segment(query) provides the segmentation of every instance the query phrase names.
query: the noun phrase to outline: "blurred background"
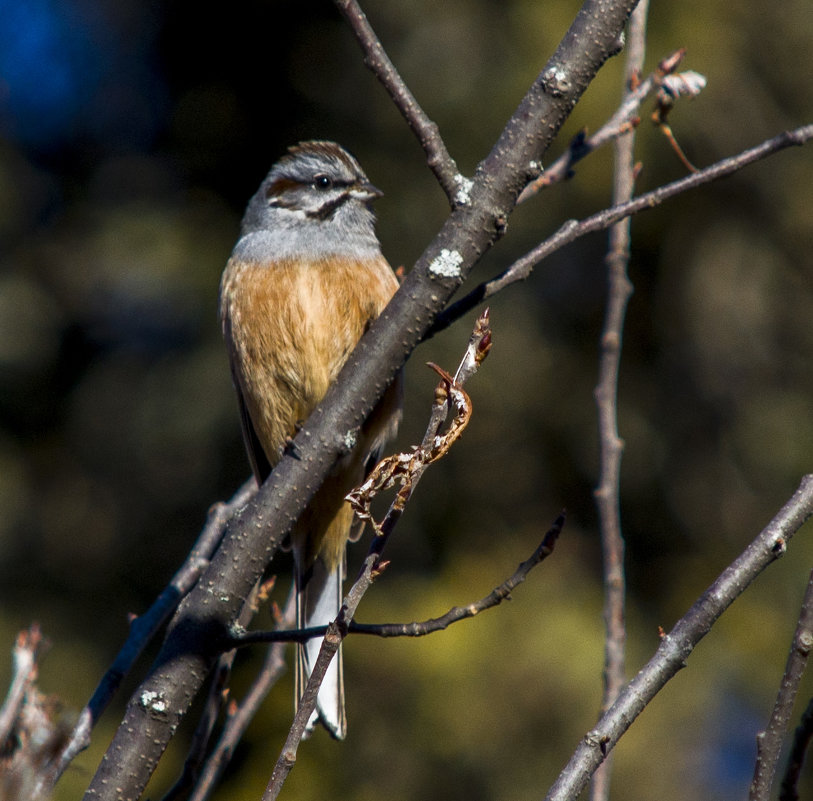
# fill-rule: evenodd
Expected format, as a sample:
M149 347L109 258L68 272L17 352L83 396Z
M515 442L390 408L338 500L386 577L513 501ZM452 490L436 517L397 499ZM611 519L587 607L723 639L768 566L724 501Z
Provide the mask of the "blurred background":
M446 217L447 207L414 138L362 61L356 44L329 2L247 1L231 6L175 1L0 0L0 686L7 686L15 632L37 620L52 644L41 670L40 689L60 696L68 713L82 708L127 633L127 614L143 612L181 563L213 502L229 497L249 473L216 313L218 283L247 200L287 145L306 138L334 138L353 152L385 196L377 205L379 235L391 264L409 269ZM345 649L350 736L340 745L319 732L302 747L284 798L495 799L541 797L599 711L602 658L600 551L592 492L597 482L597 428L593 395L605 291L603 234L564 249L491 303L495 345L485 368L470 384L475 413L466 435L422 483L390 548L391 567L364 600L359 620L420 620L485 595L528 556L562 507L569 519L556 553L498 609L418 642L353 639ZM667 630L779 509L813 465L813 218L810 211L813 159L810 146L781 154L634 219L631 278L635 286L626 326L619 398L623 457L622 505L629 585L629 672L632 676L658 645L658 625ZM773 704L813 557L810 523L782 558L734 605L616 749L614 794L629 799L741 799L747 794L759 732ZM473 172L574 17L578 2L380 0L366 10L392 58L467 175ZM754 0L727 6L696 1L651 7L647 70L680 46L689 50L683 68L702 72L710 83L698 99L679 103L669 121L689 158L700 167L813 119L809 55L813 40L813 5L791 0L780 16ZM587 215L609 204L612 158L608 148L579 165L574 179L521 206L506 237L479 265L472 280L483 280L511 263L569 218ZM290 675L251 727L216 798L249 801L261 796L291 717ZM422 346L410 363L400 448L419 441L435 382L424 361L455 367L475 314ZM581 127L599 128L620 99L623 58L606 65L545 160L549 163ZM645 113L638 137L639 192L680 177L685 171ZM79 798L120 719L126 691L95 730L94 741L58 786L57 799ZM149 791L159 798L182 764L189 727L173 743ZM262 653L240 655L235 688L245 689ZM806 679L795 719L813 692ZM287 592L287 565L282 560L280 598ZM137 665L141 677L155 650Z

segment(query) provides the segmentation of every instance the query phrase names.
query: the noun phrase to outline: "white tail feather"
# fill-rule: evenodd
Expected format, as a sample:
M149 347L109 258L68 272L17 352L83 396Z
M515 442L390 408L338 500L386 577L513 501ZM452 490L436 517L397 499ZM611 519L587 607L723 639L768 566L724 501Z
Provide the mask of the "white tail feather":
M327 625L335 619L341 607L344 570L342 563L330 572L318 557L305 577L297 567L297 627L302 628ZM317 722L321 722L336 739L344 739L346 732L346 725L341 647L328 668L318 694L316 708L308 723L307 734L312 731ZM308 681L322 645L323 638L315 637L298 646L295 673L297 704Z

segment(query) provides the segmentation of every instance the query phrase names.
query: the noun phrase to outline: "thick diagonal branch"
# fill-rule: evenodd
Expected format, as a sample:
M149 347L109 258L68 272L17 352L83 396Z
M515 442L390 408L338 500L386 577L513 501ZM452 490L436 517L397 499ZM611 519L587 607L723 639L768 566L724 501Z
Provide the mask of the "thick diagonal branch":
M546 801L573 801L585 787L592 774L650 701L684 665L696 645L709 631L720 616L763 570L786 552L788 542L813 513L813 475L806 475L794 494L773 519L734 562L720 575L668 634L663 635L658 651L626 686L613 705L600 719L594 728L585 735L547 795Z

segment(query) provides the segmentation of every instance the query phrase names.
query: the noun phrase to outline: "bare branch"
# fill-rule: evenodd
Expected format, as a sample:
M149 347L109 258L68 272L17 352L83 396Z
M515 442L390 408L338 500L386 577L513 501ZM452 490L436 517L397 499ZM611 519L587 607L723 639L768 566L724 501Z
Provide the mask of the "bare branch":
M633 289L627 273L630 254L630 217L610 227L608 252L605 258L608 286L604 326L602 333L598 384L595 390L598 418L600 458L599 481L595 496L598 511L602 549L605 637L604 686L601 708L605 713L615 701L625 681L625 649L626 645L624 545L620 509L620 477L623 442L618 433L617 404L619 372L626 308ZM641 0L629 19L626 84L622 106L626 105L644 62L648 0ZM631 131L616 139L613 203L616 207L633 197L635 176L634 150L635 132ZM605 801L609 798L611 759L607 758L594 774L590 792L592 801Z
M235 654L233 650L222 654L213 672L208 695L191 740L189 751L179 778L163 797L161 801L174 801L185 797L191 789L196 787L212 734L226 700L227 686Z
M592 774L650 701L684 665L696 645L710 630L719 617L765 568L785 553L790 539L813 513L813 475L806 475L793 495L773 519L735 561L720 575L669 633L662 636L659 648L650 660L626 686L613 705L580 742L569 762L549 791L545 801L573 801L584 788Z
M188 791L196 786L214 729L228 698L228 686L236 653L233 648L221 654L213 673L208 695L191 740L188 754L181 775L172 788L165 795L162 801L171 801L184 797ZM246 600L236 623L237 627L242 628L248 625L256 613L260 603L266 600L275 582L275 577L271 577L268 581L259 582Z
M382 84L418 139L425 152L428 165L435 175L453 207L465 200L467 186L472 182L462 176L448 151L437 126L425 113L397 71L356 0L335 0L337 7L348 22L364 55L364 61Z
M639 76L644 62L638 55L643 53L643 48L632 44L632 29L630 29L630 43L627 48L628 64L637 64L637 71L627 70L627 90L621 103L609 120L594 135L588 136L586 130L581 131L571 140L566 151L550 165L520 193L517 202L521 203L531 198L543 189L572 177L574 165L604 145L636 129L641 121L638 113L642 103L651 92L657 90L655 111L651 116L652 121L666 137L686 167L693 173L697 170L684 155L665 119L673 107L677 98L685 96L696 97L706 85L705 77L694 71L674 74L686 54L682 47L662 60L655 71L642 81Z
M799 724L794 733L794 739L783 779L779 797L779 801L799 801L798 782L808 745L813 735L813 700L811 698Z
M367 634L382 637L416 637L423 636L446 629L449 625L475 616L481 612L494 607L511 597L511 592L525 580L530 571L552 553L565 521L565 516L563 512L556 519L533 554L519 565L514 574L496 588L488 595L476 602L463 607L454 607L440 617L424 621L399 624L370 624L352 623L349 629L351 633Z
M440 617L420 622L380 624L365 624L352 621L348 626L348 633L371 635L387 638L394 637L420 637L444 630L451 624L473 617L481 612L495 607L510 597L513 590L526 579L531 570L551 555L565 522L564 511L556 519L533 554L519 565L514 574L483 598L463 607L455 606ZM263 642L274 642L301 641L317 636L324 636L327 630L326 626L290 631L251 632L235 636L232 642L237 647Z
M657 69L643 80L638 77L643 66L643 47L633 43L633 30L631 26L628 38L626 79L627 87L620 105L608 121L591 136L582 131L572 139L566 151L550 165L520 193L517 202L522 203L534 196L543 189L570 178L573 173L572 169L575 164L607 143L635 129L640 122L639 114L640 106L649 94L660 86L667 75L672 75L680 64L685 54L685 49L679 49L662 60ZM641 9L640 2L636 9Z
M18 633L13 650L13 668L10 688L0 712L0 798L30 801L46 801L51 796L43 787L41 776L50 771L71 732L71 727L62 711L62 703L58 697L43 694L36 686L40 661L47 644L37 623Z
M658 92L656 100L656 108L652 115L651 119L665 137L683 165L691 172L697 172L697 168L690 161L680 146L667 120L669 114L679 97L687 96L691 98L696 97L706 86L706 77L694 72L688 72L681 75L668 76L663 80Z
M43 639L39 626L34 624L27 630L21 631L18 635L12 652L13 660L12 680L6 698L0 711L0 754L6 750L6 742L19 716L27 691L37 674L37 658L43 643Z
M435 391L435 402L433 406L433 418L436 411L440 409L440 422L431 435L427 433L423 443L409 453L400 453L386 458L377 464L363 484L352 491L347 498L358 518L370 522L377 536L386 537L390 533L372 517L370 509L374 497L380 492L391 488L397 484L402 485L391 507L390 516L396 511L400 516L424 470L432 463L443 457L462 433L469 421L472 411L469 395L448 374L435 364L429 363L430 367L440 374L441 381ZM439 426L446 420L450 399L456 411L448 430L442 436L439 432ZM434 429L431 424L428 431Z
M203 768L196 786L189 797L189 801L206 801L214 790L217 782L228 764L235 749L246 729L270 690L284 673L286 668L284 657L285 643L275 643L267 651L265 660L250 689L239 705L233 705L216 746ZM295 616L295 597L292 591L285 610L280 616L279 624L282 628L292 626Z
M749 791L749 801L768 801L778 761L802 676L804 672L813 643L813 571L811 571L805 595L785 669L770 720L766 729L757 736L757 757L753 779Z
M813 138L813 123L780 134L752 148L718 162L683 178L641 195L621 205L611 207L581 220L568 220L551 236L496 277L480 285L439 314L427 334L426 339L443 330L482 302L511 284L527 279L537 264L566 245L590 233L606 229L620 220L659 205L668 199L709 182L728 176L755 162L763 159L789 147L803 145Z

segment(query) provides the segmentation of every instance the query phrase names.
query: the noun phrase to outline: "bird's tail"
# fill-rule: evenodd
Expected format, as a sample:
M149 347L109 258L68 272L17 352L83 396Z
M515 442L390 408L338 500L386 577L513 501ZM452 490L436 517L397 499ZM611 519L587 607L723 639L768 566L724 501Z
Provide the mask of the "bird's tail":
M344 575L344 559L331 569L318 556L306 570L302 570L300 559L296 559L296 611L298 628L327 625L337 618L342 602L342 586ZM317 722L321 722L334 738L341 740L346 736L346 721L341 646L328 668L318 694L316 708L309 721L306 733L310 734ZM297 706L313 669L323 641L323 637L315 637L297 646L295 677L295 695Z

